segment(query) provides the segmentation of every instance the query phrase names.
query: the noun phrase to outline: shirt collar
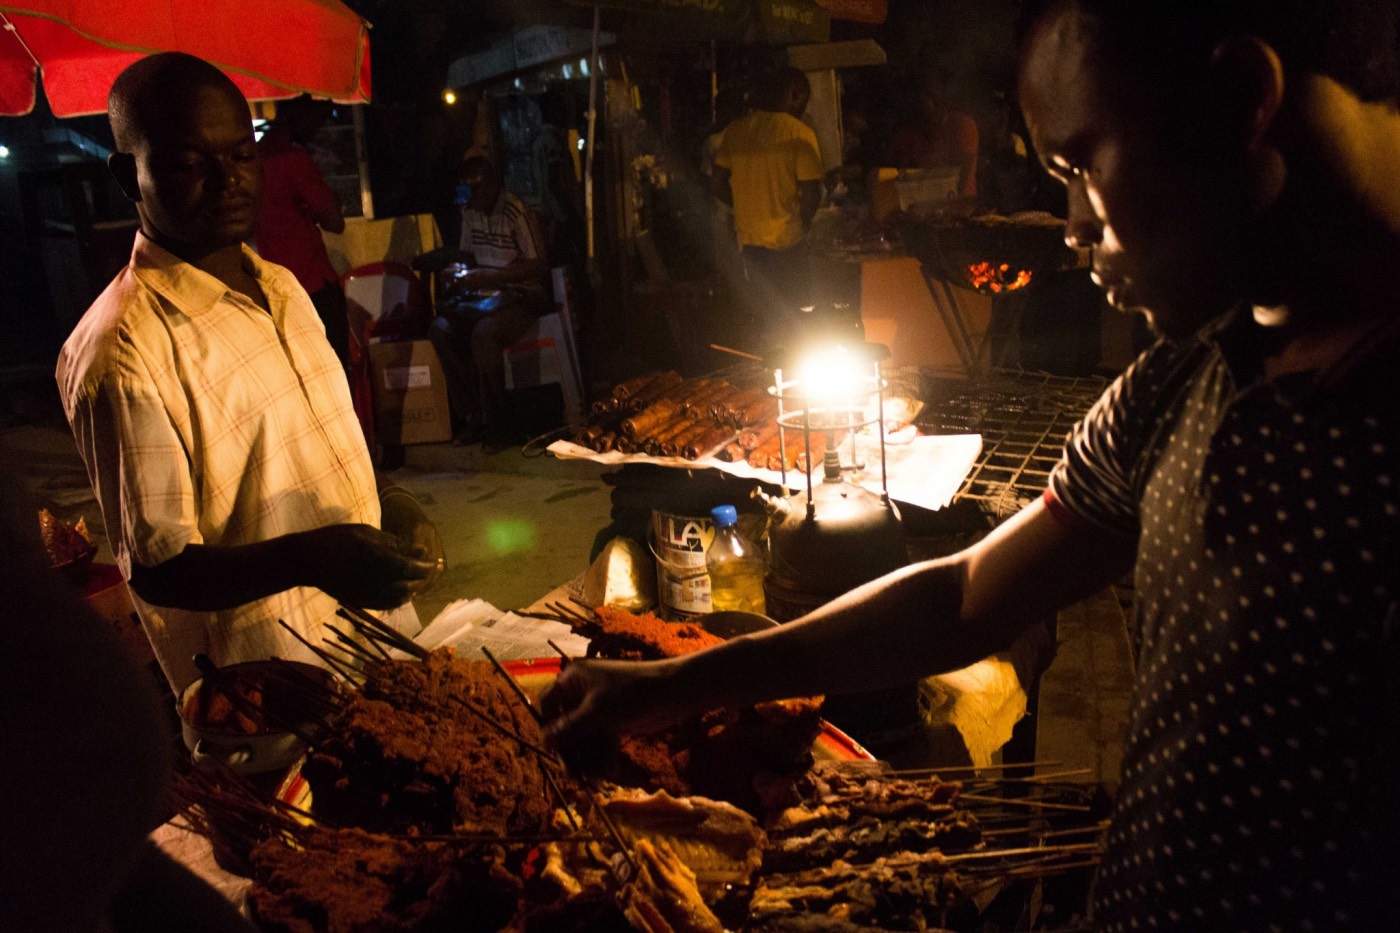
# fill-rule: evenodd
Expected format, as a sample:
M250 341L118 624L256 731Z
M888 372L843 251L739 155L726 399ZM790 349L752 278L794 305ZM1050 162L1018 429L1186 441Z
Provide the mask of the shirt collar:
M216 304L235 294L218 278L181 259L156 243L138 230L133 248L131 263L134 273L141 282L190 315L205 312ZM259 284L274 306L273 296L285 294L287 288L282 275L285 271L264 261L246 244L241 244L244 265Z
M1337 390L1367 370L1380 353L1393 354L1394 343L1400 336L1400 317L1380 325L1338 359L1323 369L1289 373L1268 381L1282 403L1298 404L1314 394ZM1244 389L1264 382L1263 361L1275 339L1274 330L1257 323L1248 304L1242 304L1201 331L1198 338L1215 346L1237 388Z

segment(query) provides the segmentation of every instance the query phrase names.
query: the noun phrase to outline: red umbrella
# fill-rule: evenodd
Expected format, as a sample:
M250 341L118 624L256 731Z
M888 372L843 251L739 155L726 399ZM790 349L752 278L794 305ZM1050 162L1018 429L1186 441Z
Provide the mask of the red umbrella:
M305 93L349 103L370 100L369 24L337 0L37 0L18 3L0 3L0 115L25 115L33 109L39 72L54 115L64 117L106 112L106 98L116 76L132 62L157 51L183 51L212 62L228 73L249 99L286 99Z

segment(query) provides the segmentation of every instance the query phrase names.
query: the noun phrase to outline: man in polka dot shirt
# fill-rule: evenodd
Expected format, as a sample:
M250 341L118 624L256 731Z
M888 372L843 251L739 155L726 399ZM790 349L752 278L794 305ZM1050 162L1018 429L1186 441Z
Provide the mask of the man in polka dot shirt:
M1018 90L1037 152L1068 188L1067 242L1093 250L1094 275L1116 306L1145 312L1162 339L1116 381L1071 436L1045 496L967 552L898 570L782 627L682 659L650 664L576 663L545 699L551 736L561 745L671 721L690 710L775 697L869 689L964 665L1008 644L1021 628L1133 571L1138 596L1132 628L1138 671L1119 793L1095 890L1094 925L1103 930L1391 929L1393 892L1400 891L1400 661L1396 630L1400 617L1400 299L1391 278L1400 267L1400 117L1395 108L1400 6L1392 0L1213 0L1046 0L1028 11Z

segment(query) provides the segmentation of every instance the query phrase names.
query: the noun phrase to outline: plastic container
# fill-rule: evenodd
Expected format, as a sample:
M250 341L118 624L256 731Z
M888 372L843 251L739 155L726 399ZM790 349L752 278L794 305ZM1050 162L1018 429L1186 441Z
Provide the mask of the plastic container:
M731 505L721 505L710 510L715 530L714 539L706 553L706 562L710 583L710 598L713 611L736 610L761 614L765 613L764 581L765 563L763 555L756 546L740 534L737 524L737 509Z

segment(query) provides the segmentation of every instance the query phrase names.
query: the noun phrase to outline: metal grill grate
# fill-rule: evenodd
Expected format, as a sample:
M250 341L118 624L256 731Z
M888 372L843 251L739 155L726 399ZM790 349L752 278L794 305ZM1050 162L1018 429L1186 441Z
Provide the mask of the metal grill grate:
M1066 436L1103 392L1108 382L1100 377L1071 377L1016 370L995 370L985 379L975 382L940 380L924 390L925 407L916 421L923 432L937 434L977 433L983 435L982 451L953 501L974 501L998 519L1010 516L1043 493L1051 471L1060 458Z

